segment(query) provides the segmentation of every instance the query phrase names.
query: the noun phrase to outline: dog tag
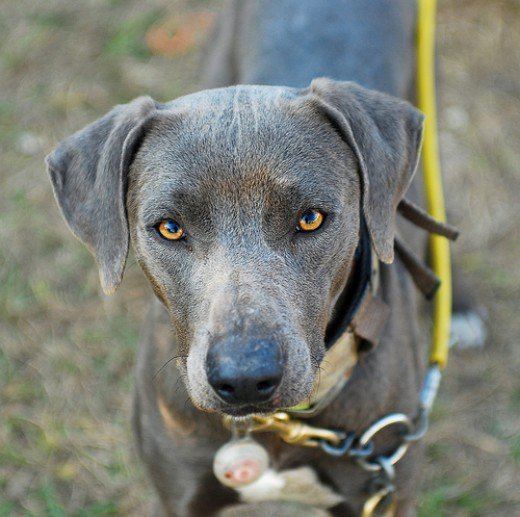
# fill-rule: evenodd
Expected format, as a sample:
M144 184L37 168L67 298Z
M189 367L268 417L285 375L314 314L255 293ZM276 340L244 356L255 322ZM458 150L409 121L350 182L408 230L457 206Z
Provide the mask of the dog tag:
M243 437L245 438L235 439L223 445L217 452L214 458L213 467L214 474L223 485L233 488L238 488L246 486L256 481L268 470L269 460L268 454L264 447L249 437Z

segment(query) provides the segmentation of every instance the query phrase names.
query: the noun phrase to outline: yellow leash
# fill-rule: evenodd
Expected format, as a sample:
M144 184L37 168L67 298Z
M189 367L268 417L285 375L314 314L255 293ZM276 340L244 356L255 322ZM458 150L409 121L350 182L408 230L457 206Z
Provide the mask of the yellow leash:
M417 57L417 85L418 107L426 115L422 153L423 167L423 175L427 208L430 215L436 220L446 222L446 217L438 145L435 82L435 32L436 0L418 0ZM430 234L431 267L441 282L434 299L433 328L429 357L430 367L421 396L420 413L426 423L413 439L421 438L427 426L427 416L434 400L440 380L440 370L446 366L448 356L452 307L451 262L449 240L439 235ZM362 513L362 517L371 517L376 513L381 502L390 495L384 488L375 493L365 501ZM383 514L393 516L395 508L392 504Z
M442 222L446 220L438 146L436 115L435 76L435 24L436 0L418 0L417 80L418 107L426 116L422 154L425 192L428 211L433 218ZM437 365L442 369L446 365L449 345L452 304L450 251L449 242L446 238L436 235L430 235L430 247L432 264L432 269L441 281L440 286L434 298L433 331L429 358L432 365Z

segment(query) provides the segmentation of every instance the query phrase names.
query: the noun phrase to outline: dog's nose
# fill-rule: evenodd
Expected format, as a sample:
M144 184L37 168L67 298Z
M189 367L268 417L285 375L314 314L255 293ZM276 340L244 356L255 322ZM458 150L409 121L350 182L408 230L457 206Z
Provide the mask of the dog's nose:
M221 399L230 404L253 404L267 401L274 393L282 378L283 370L282 352L280 346L275 342L259 339L251 340L245 343L235 339L224 342L214 343L208 352L206 364L208 380L210 384Z

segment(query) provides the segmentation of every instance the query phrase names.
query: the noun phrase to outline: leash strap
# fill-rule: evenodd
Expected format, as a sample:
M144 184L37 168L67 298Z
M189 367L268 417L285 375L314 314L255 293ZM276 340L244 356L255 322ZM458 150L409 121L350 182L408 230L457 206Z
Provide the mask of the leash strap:
M400 214L416 226L425 230L429 233L445 237L454 242L458 237L460 232L454 227L445 222L438 221L427 213L421 208L410 200L403 198L397 208Z
M438 145L436 118L435 69L435 30L436 0L418 0L417 61L417 90L418 106L426 116L422 154L423 172L426 200L429 215L442 222L446 219ZM442 283L434 299L433 332L429 359L431 364L438 364L440 368L444 368L447 361L449 345L452 305L450 250L448 241L437 234L430 237L430 252L433 270Z
M359 338L368 343L373 347L378 343L390 314L390 307L373 293L369 291L366 294L364 302L356 313L352 321L352 326L354 334Z
M394 248L398 257L407 270L416 286L421 292L427 300L431 300L437 291L441 284L440 280L431 269L424 265L414 253L407 246L399 237L395 237L394 244Z

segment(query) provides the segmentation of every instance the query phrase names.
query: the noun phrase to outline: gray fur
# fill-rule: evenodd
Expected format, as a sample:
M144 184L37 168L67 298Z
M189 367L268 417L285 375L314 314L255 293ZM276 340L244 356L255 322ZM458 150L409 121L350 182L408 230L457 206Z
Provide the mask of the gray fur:
M115 288L121 278L129 241L160 302L153 302L148 319L149 325L138 358L134 423L138 445L168 515L209 515L237 500L233 492L218 485L211 472L212 455L228 436L220 421L220 413L240 414L291 406L307 398L324 352L324 334L339 294L347 282L358 240L362 210L381 262L391 263L396 207L409 185L418 160L423 117L408 103L351 83L321 79L305 85L298 83L323 73L339 79L364 78L362 82L404 95L409 86L411 42L398 31L401 14L408 33L410 12L402 10L405 2L374 2L388 14L387 34L380 34L380 22L365 2L264 1L231 4L215 38L220 46L213 55L213 84L257 80L290 86L237 86L207 90L160 105L142 98L115 110L63 142L47 159L57 199L73 232L85 242L96 256L105 288ZM314 424L360 430L388 411L414 412L422 367L418 354L415 295L399 264L382 265L382 293L393 309L382 343L372 352L362 355L350 382L324 413L314 419ZM218 398L207 382L205 360L210 346L225 346L226 339L247 339L259 336L278 341L284 352L284 377L275 397L258 407L231 407ZM368 476L347 459L332 459L316 451L281 445L275 437L261 437L278 468L312 465L321 477L346 497L348 503L336 509L339 516L359 511ZM396 473L402 515L409 506L415 453L413 448ZM330 61L330 41L316 46L314 38L330 26L333 37L352 46L352 70L326 64L348 61L341 52ZM323 228L311 235L295 232L299 211L317 207L328 214ZM164 241L153 228L163 218L173 218L185 228L188 238L177 242ZM343 29L332 21L331 4L350 13ZM297 52L291 58L292 38L298 39L309 58L304 64ZM278 22L290 11L295 26L283 33ZM370 33L373 37L364 61L357 56ZM172 356L177 359L155 375ZM247 46L235 47L247 35Z
M410 98L413 88L416 0L229 0L219 18L217 30L208 47L203 65L203 76L206 87L227 86L234 83L263 84L305 87L315 78L323 76L338 80L354 81L366 88L374 89L403 98Z

